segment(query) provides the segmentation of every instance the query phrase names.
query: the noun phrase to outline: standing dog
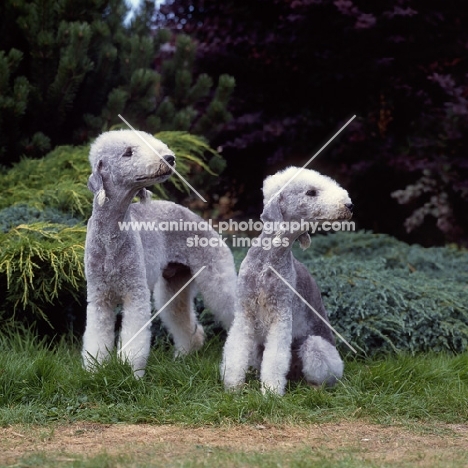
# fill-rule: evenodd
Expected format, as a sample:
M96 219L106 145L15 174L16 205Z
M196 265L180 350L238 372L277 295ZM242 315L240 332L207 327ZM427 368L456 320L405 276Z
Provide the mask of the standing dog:
M94 194L93 211L88 223L85 251L85 270L87 282L87 322L83 342L82 355L86 369L103 361L114 347L115 337L116 305L122 305L122 323L120 337L122 357L130 362L136 376L143 376L150 347L150 325L146 325L151 317L151 295L157 309L172 299L160 315L163 323L172 334L177 354L185 354L202 346L204 339L203 329L197 320L193 307L193 297L198 289L216 318L227 330L232 322L237 302L235 289L236 273L232 254L216 232L201 218L182 206L166 201L151 201L146 187L164 181L172 174L176 158L167 146L147 133L123 130L104 133L96 139L90 150L91 174L87 185ZM169 226L174 220L176 225L191 226L186 230L162 230L161 225ZM204 268L191 285L173 297L203 266ZM205 247L190 242L194 236L206 239ZM143 203L131 203L136 195L142 199ZM144 225L143 229L132 229L132 227Z

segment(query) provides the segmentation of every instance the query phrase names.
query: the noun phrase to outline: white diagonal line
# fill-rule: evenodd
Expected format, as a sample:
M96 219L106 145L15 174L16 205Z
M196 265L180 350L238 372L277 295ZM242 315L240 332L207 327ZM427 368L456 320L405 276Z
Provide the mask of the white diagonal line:
M207 201L189 182L177 171L176 171L174 167L170 166L164 158L162 158L158 151L138 133L134 127L122 116L119 113L118 116L129 128L135 132L135 133L146 145L150 147L161 160L165 162L167 166L171 168L174 173L204 202L207 203Z
M129 341L122 346L119 352L121 352L140 334L154 319L185 289L201 272L207 266L203 266L190 280L185 283L185 285L181 287L177 293L158 310L133 336Z
M315 308L308 303L282 276L271 266L268 267L289 287L314 313L321 319L323 323L327 326L346 344L353 352L357 354L357 351L347 342L345 338L330 325L315 309Z
M352 115L354 116L346 122L320 149L307 161L305 165L300 168L297 172L289 181L284 184L282 188L271 197L268 203L281 193L281 191L295 179L305 167L309 165L311 161L321 153L323 149L329 145L356 117L356 115Z

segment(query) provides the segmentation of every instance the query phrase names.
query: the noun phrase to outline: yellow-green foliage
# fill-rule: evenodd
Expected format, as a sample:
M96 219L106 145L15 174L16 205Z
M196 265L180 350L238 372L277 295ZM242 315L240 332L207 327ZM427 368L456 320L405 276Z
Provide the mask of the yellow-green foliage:
M82 147L60 146L41 159L23 159L11 169L0 176L0 185L2 189L2 196L0 202L0 209L9 207L15 204L28 204L42 209L48 206L58 208L73 215L87 216L90 212L92 199L92 195L86 185L90 172L89 162L87 158L89 147Z
M28 225L24 224L12 229L7 234L0 234L1 249L0 254L0 274L6 279L7 295L7 305L11 306L13 314L16 310L27 309L34 314L47 320L47 305L52 303L59 298L60 294L67 292L76 297L77 292L84 287L83 253L86 230L82 224L72 227L46 223L36 223Z
M155 137L167 144L176 154L176 170L192 185L197 185L197 191L202 184L205 188L209 179L213 180L215 176L221 172L225 166L225 160L201 138L186 132L170 131L157 133ZM189 187L174 174L169 180L174 187L180 191L190 192ZM155 185L153 189L156 194L166 198L165 185ZM203 173L204 177L200 178L198 174L194 174L194 172ZM197 177L199 184L195 184L194 177ZM206 159L209 155L209 160Z
M92 206L92 194L87 188L87 181L91 171L88 159L89 146L78 147L62 146L57 148L41 159L24 159L8 171L0 175L0 185L2 189L2 196L0 200L0 209L14 205L27 203L40 209L47 207L54 207L75 216L89 217ZM217 172L224 168L224 160L200 137L184 132L175 132L169 131L158 133L156 137L164 142L175 152L177 159L177 171L185 178L189 177L192 168L197 166L210 174L215 175L213 169ZM174 174L168 182L181 191L190 189ZM159 198L167 198L167 193L163 185L158 185L153 188ZM204 162L207 154L211 156L209 163Z
M86 229L84 223L73 226L55 223L46 217L49 211L59 220L61 211L64 217L86 219L92 212L92 194L87 187L90 168L88 158L89 146L79 147L63 146L57 148L40 160L24 159L9 170L0 175L0 185L2 189L0 208L6 215L5 224L9 226L8 219L18 219L17 214L26 212L25 204L43 211L45 222L38 223L36 218L17 227L14 223L8 232L0 234L0 287L7 287L7 301L0 306L5 318L12 317L16 311L27 311L38 317L47 318L47 306L59 300L64 293L75 297L84 290L83 254ZM212 167L221 167L223 160L202 138L183 132L163 132L155 136L167 144L175 152L177 159L177 171L186 178L191 180L190 173L195 166L205 173L214 174ZM187 190L175 174L168 180L179 190ZM159 197L166 198L167 194L161 184L153 187ZM210 164L204 161L206 153L211 157ZM58 214L52 210L60 210Z

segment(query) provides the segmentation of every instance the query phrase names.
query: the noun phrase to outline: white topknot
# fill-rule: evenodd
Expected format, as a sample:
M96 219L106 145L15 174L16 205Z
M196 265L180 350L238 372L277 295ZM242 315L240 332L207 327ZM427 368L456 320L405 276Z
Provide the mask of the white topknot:
M338 183L329 177L321 174L316 171L309 169L291 166L273 175L269 176L264 180L263 187L264 204L266 205L270 199L284 187L294 178L294 185L302 184L307 185L313 184L318 189L332 186L337 188L341 188Z
M100 135L91 146L89 157L91 166L94 167L96 161L102 157L104 152L109 155L113 155L117 156L122 154L127 147L139 148L141 152L153 154L155 149L161 155L174 154L164 143L157 139L152 135L146 132L127 129L106 132Z

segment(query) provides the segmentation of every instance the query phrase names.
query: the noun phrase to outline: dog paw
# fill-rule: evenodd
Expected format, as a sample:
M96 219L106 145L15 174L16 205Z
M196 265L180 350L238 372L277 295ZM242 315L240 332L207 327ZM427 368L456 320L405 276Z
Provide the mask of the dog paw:
M224 381L224 385L225 391L234 393L237 392L241 391L244 387L245 389L246 384L244 381L240 382L230 382Z
M196 327L194 334L192 335L191 342L191 351L194 351L199 349L203 346L205 339L205 335L203 327L199 324L197 324Z
M285 391L284 386L278 383L270 383L262 382L261 389L262 394L265 395L272 394L280 396L284 395Z
M174 352L174 358L182 357L192 352L199 350L203 346L205 339L205 334L203 328L200 324L197 324L194 332L189 339L186 335L182 341L176 342L176 348Z
M145 371L144 369L136 369L138 370L134 370L134 375L135 379L139 380L140 379L144 377Z

